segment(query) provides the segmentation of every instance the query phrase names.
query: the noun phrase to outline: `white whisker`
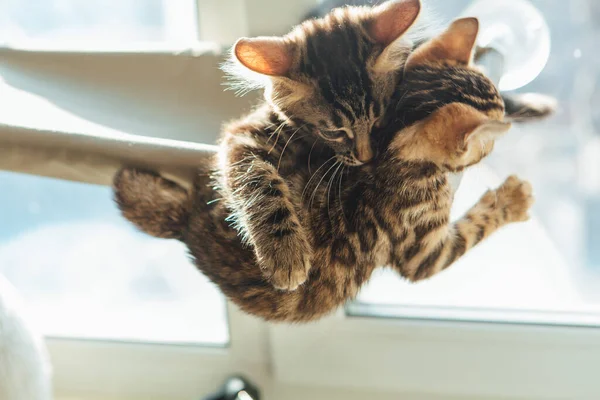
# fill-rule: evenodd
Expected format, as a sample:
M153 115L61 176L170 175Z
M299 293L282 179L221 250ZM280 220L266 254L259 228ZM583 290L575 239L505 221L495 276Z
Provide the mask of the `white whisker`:
M337 164L337 162L335 162L323 175L320 180L317 184L314 190L309 203L309 208L312 207L312 204L314 200L314 198L320 186L320 185L328 174Z
M330 206L330 202L331 188L333 187L335 180L336 175L339 171L343 164L341 161L337 161L339 162L335 163L339 165L333 173L329 182L328 181L327 190L327 204L328 216L331 221ZM332 224L333 226L333 221Z
M316 145L319 138L317 137L314 142L309 153L308 160L308 169L310 175L311 173L311 156L315 146Z
M278 127L269 137L269 138L266 143L270 143L269 142L274 135L277 134L277 136L273 144L273 145L269 151L270 154L274 149L278 141L282 130L286 123L286 121L283 121Z
M311 176L309 180L306 184L304 189L302 193L302 199L303 199L306 192L309 187L310 184L318 172L327 164L336 157L334 156L324 162Z
M345 222L347 222L347 219L344 212L342 200L342 184L343 176L346 171L348 167L344 165L344 166L340 175L339 184L339 199L338 197L339 206L340 210Z
M302 126L295 130L288 139L281 152L278 163L277 167L277 171L279 171L280 166L283 155L293 137L303 128L307 125L302 125Z

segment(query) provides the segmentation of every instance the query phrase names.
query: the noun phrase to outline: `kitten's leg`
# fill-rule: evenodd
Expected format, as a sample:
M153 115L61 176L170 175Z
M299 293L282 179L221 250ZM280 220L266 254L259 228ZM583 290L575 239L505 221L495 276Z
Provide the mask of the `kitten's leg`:
M307 279L310 264L311 248L297 214L289 187L272 164L256 156L251 150L240 152L230 151L228 168L224 175L225 184L237 226L248 242L253 246L259 264L264 274L276 288L284 290L294 290Z
M400 273L412 281L416 281L428 278L446 268L472 248L499 228L510 223L528 220L528 211L533 203L532 189L530 184L511 175L498 189L488 191L479 201L463 218L453 224L433 229L425 235L419 246L421 251L413 255L411 259L399 266Z
M172 238L182 240L186 228L191 205L191 200L188 191L176 183L164 178L158 174L151 171L146 171L134 168L123 168L115 175L113 183L114 198L124 217L134 224L141 230L153 236L161 238Z

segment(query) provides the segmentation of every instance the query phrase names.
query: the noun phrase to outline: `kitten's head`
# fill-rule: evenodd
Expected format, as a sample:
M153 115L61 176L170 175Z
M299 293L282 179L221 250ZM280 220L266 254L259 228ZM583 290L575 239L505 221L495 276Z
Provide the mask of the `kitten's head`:
M375 7L348 7L336 9L324 18L306 21L284 37L241 38L233 47L233 57L236 65L244 67L241 76L265 88L266 99L283 118L301 126L306 126L327 142L341 160L348 165L360 165L372 159L373 153L370 137L371 130L386 109L412 46L404 35L418 17L421 5L419 0L394 0ZM240 69L233 72L240 76Z
M492 151L495 139L510 129L511 123L504 120L505 111L503 99L492 81L472 65L473 52L479 28L478 20L474 18L464 18L455 21L445 32L416 49L406 62L405 75L398 94L399 98L395 114L396 126L400 125L401 129L392 139L391 148L395 155L405 160L426 161L433 162L445 171L459 171L478 162Z

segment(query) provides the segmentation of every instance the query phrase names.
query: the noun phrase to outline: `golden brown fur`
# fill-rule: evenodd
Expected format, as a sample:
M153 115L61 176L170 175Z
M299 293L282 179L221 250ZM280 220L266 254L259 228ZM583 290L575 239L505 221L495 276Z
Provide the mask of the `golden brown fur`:
M314 138L306 127L287 124L271 106L265 105L247 118L228 127L218 156L214 161L212 178L207 165L199 174L194 188L184 199L181 188L152 173L125 168L115 177L115 197L125 216L142 230L159 237L176 237L185 242L199 269L221 288L224 294L244 310L268 320L303 322L316 319L332 311L355 296L377 267L389 266L411 281L426 279L445 269L471 248L503 225L527 219L527 212L533 201L529 184L511 176L499 189L488 191L465 216L455 223L449 221L452 193L446 174L477 162L492 150L494 140L509 127L503 122L504 108L500 95L490 81L465 61L472 48L441 52L451 58L444 60L438 56L446 41L434 40L431 46L423 45L415 59L408 61L404 79L396 90L397 98L383 127L374 133L379 154L371 163L353 169L341 163L329 146ZM442 37L454 41L454 35L475 35L477 27L472 20L461 20L452 25ZM172 232L172 226L184 226L178 235ZM232 223L243 226L241 238Z
M420 13L419 0L395 0L376 7L351 7L334 11L323 19L306 21L285 37L242 38L235 44L233 53L236 59L249 73L258 75L265 85L265 104L248 117L225 128L219 156L217 185L232 212L231 218L246 243L253 248L259 267L277 289L294 290L306 280L310 269L312 248L309 235L302 223L302 200L290 185L289 167L294 170L298 151L312 148L314 141L320 139L334 154L339 163L354 166L370 161L374 156L371 137L372 128L388 108L398 82L410 46L401 39ZM277 195L265 196L264 191L275 190Z

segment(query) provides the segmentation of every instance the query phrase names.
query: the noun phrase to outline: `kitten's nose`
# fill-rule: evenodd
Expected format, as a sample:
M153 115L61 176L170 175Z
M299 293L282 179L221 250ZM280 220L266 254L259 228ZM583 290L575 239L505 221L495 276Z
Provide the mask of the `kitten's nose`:
M366 163L372 160L374 156L373 150L369 147L367 147L363 149L357 149L356 156L356 157L360 162L365 163Z
M374 156L371 141L370 131L368 130L362 132L358 131L355 131L355 152L357 160L363 163L369 162Z

